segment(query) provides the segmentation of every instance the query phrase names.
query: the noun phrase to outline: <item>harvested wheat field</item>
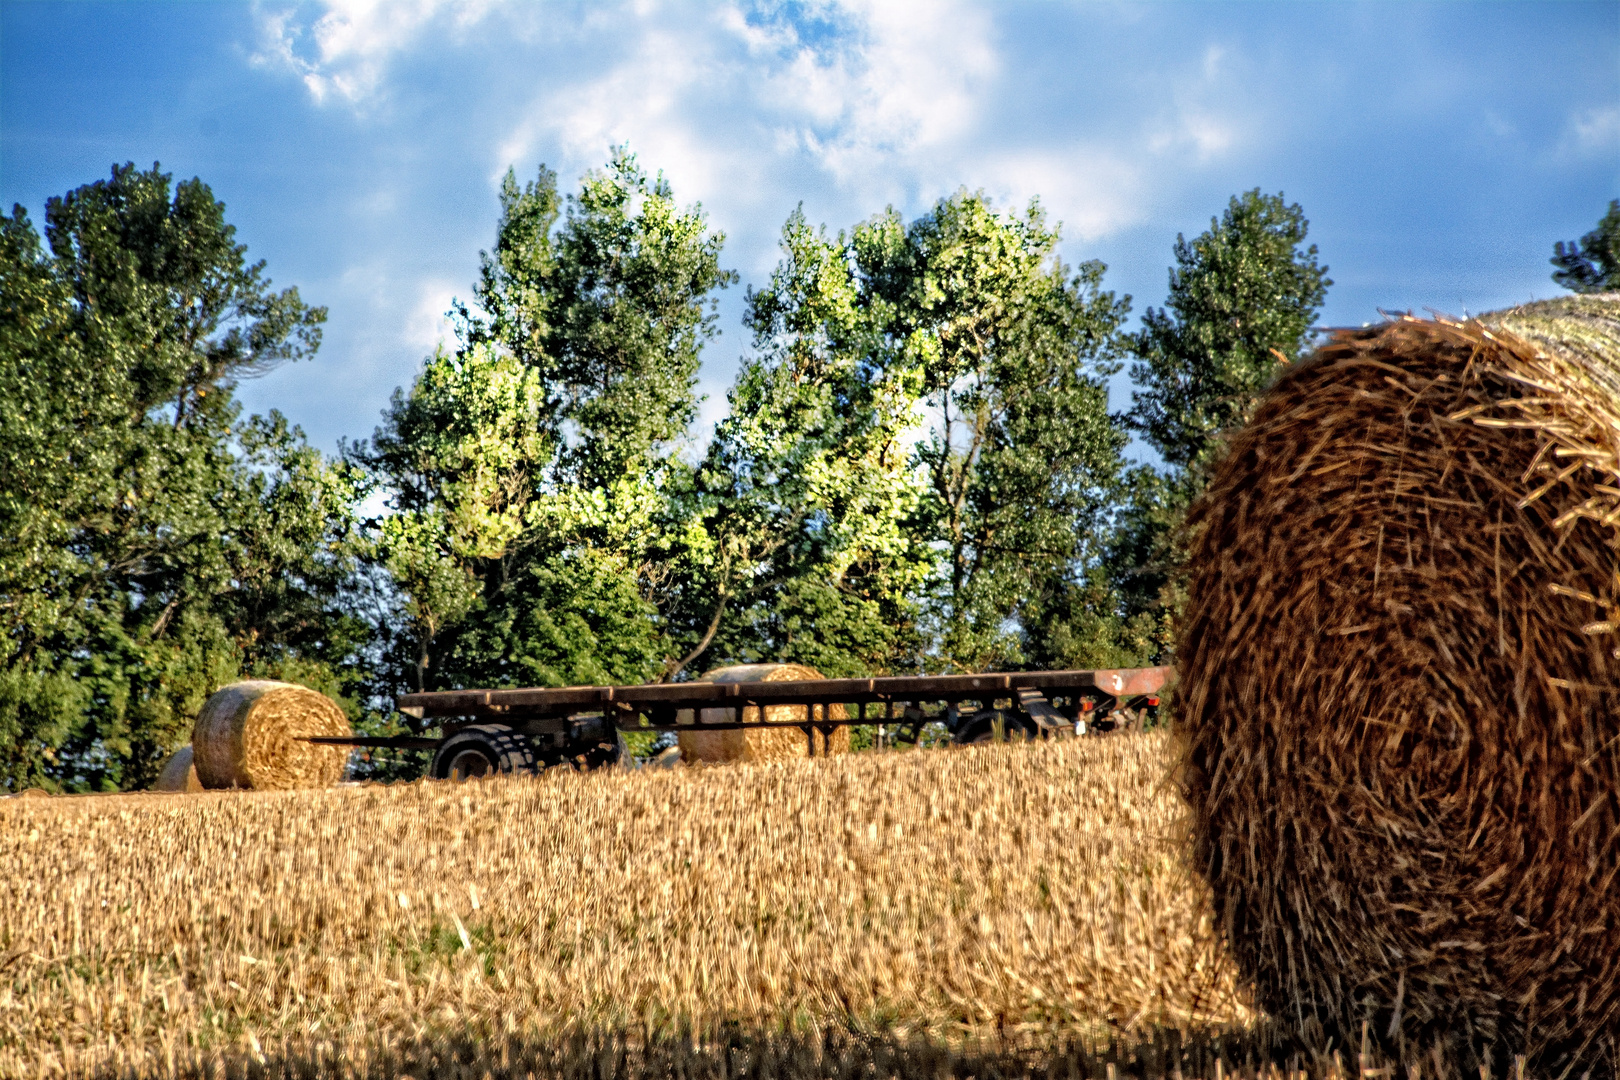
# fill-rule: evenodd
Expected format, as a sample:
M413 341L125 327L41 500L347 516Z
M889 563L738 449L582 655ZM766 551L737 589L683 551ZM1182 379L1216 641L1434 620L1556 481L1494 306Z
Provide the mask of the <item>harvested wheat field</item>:
M855 1044L934 1047L900 1056L933 1076L941 1053L973 1070L966 1047L990 1040L1003 1051L1102 1054L1108 1045L1167 1046L1185 1037L1208 1050L1213 1033L1252 1022L1218 953L1201 886L1190 883L1179 856L1180 801L1164 784L1166 740L1143 735L949 751L853 755L755 765L282 792L242 792L4 801L0 813L0 1075L202 1075L205 1064L323 1076L349 1061L354 1075L431 1074L420 1055L481 1046L552 1075L570 1044L625 1062L626 1047L701 1056L713 1041L668 1032L762 1032L767 1073L814 1041L816 1060L833 1064Z

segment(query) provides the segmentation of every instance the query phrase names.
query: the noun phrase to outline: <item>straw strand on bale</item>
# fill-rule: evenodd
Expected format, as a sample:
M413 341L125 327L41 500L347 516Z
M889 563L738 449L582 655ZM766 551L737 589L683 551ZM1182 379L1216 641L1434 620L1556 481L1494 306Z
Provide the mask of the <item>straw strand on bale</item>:
M1190 518L1190 586L1179 646L1178 730L1199 868L1211 883L1223 933L1261 1005L1315 1044L1358 1045L1365 1030L1398 1055L1444 1054L1500 1069L1521 1053L1537 1068L1598 1067L1616 1052L1620 1007L1620 575L1620 295L1540 303L1467 322L1408 319L1339 335L1280 379L1234 438Z
M345 736L352 733L344 713L330 698L302 686L269 680L249 680L228 685L210 697L199 714L193 731L193 758L200 783L207 788L244 788L274 790L328 786L342 779L349 753L348 747L316 745L302 740L310 736Z

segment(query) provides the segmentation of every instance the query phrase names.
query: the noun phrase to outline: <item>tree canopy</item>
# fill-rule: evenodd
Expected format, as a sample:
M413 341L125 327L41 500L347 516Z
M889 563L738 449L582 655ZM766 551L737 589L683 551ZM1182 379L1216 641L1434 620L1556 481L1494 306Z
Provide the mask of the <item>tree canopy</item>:
M1303 247L1309 225L1300 206L1256 189L1232 198L1224 214L1194 241L1177 236L1165 308L1147 310L1133 344L1137 360L1130 372L1138 387L1132 424L1173 468L1187 468L1205 462L1219 433L1242 421L1277 368L1298 358L1308 346L1311 327L1332 282L1318 263L1316 246Z
M277 415L244 418L232 395L236 381L315 353L326 311L304 305L295 288L274 293L260 263L251 264L207 185L127 165L46 205L45 246L20 206L0 226L0 465L0 766L6 783L88 788L137 786L151 780L165 755L189 738L191 719L212 689L244 672L283 672L341 694L362 627L341 611L351 492L344 478Z
M1620 199L1610 201L1608 209L1594 230L1586 234L1578 242L1557 242L1550 262L1559 269L1551 276L1558 285L1578 293L1602 292L1620 289Z
M240 380L316 354L325 311L272 286L205 185L127 166L47 204L42 238L20 207L0 222L0 773L0 786L135 787L148 783L213 688L244 675L287 677L337 695L367 731L399 730L391 699L400 690L684 680L722 662L804 662L831 676L1027 667L1124 666L1163 658L1174 618L1178 521L1225 429L1240 421L1275 368L1301 354L1328 284L1299 206L1256 190L1237 197L1204 235L1176 243L1168 300L1128 333L1129 300L1107 289L1101 262L1064 263L1059 228L1036 201L1010 209L961 189L909 221L892 208L835 232L792 213L769 279L745 294L748 347L713 436L698 428L697 372L717 332L717 296L739 279L721 263L725 236L623 148L566 195L552 170L502 181L494 241L453 315L456 332L393 397L374 433L328 461L279 415L245 416L233 393ZM1109 413L1108 382L1131 356L1138 390L1131 410ZM1133 430L1162 454L1163 468L1128 460ZM384 754L367 769L408 775L409 761Z
M399 391L374 437L348 453L391 510L370 524L371 559L389 573L398 593L379 632L400 683L418 688L488 685L641 682L674 667L701 635L691 628L708 619L713 544L702 523L708 507L694 489L693 465L680 455L698 404L694 389L702 345L715 333L715 292L735 280L718 262L724 235L710 231L699 207L680 208L663 177L649 177L629 152L620 151L565 201L549 169L521 188L510 172L503 183L495 247L484 254L472 304L457 304L460 345L431 357L409 392Z
M1172 640L1184 558L1179 539L1181 521L1219 450L1221 434L1245 422L1259 395L1280 368L1300 358L1310 346L1313 325L1331 283L1315 245L1305 246L1309 224L1300 205L1255 189L1232 198L1225 212L1193 241L1177 235L1165 307L1145 311L1140 330L1130 337L1134 409L1121 419L1161 455L1164 467L1137 466L1122 483L1114 526L1102 562L1128 623L1162 657Z

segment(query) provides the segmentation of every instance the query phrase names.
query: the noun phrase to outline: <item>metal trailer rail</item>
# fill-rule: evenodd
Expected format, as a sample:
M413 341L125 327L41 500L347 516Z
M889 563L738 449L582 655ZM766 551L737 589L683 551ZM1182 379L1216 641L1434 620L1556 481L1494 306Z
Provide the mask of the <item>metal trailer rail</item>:
M443 778L570 763L587 768L616 763L622 754L622 732L796 728L805 734L810 755L816 756L816 734L821 734L823 755L831 732L839 725L878 724L897 726L897 740L915 742L926 723L943 723L956 743L1106 730L1117 710L1157 706L1159 692L1173 676L1173 667L1135 669L1079 670L758 682L692 682L649 685L443 691L401 695L398 710L416 719L439 719L446 735L439 739L415 736L311 738L323 744L435 750L432 775ZM770 719L771 706L800 706L790 719ZM855 706L842 717L831 715L834 705ZM723 708L726 718L705 719Z

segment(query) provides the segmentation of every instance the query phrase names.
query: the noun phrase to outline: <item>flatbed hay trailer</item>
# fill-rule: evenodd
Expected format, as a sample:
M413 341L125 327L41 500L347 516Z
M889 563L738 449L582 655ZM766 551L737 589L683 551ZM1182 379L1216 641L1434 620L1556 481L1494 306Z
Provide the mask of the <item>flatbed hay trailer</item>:
M760 728L796 728L804 734L809 755L826 754L829 734L839 725L881 724L896 741L915 743L927 723L942 723L955 743L966 744L1013 738L1036 738L1106 732L1136 710L1154 707L1174 668L1154 668L740 682L697 681L668 684L518 689L482 689L405 694L397 699L398 710L417 719L437 719L444 733L443 737L325 737L308 739L322 744L433 750L432 777L457 779L497 772L523 772L563 764L590 769L619 763L624 756L623 732L715 731ZM782 705L792 707L788 719L779 719ZM833 716L833 705L845 705L844 716ZM725 720L707 719L722 709Z

